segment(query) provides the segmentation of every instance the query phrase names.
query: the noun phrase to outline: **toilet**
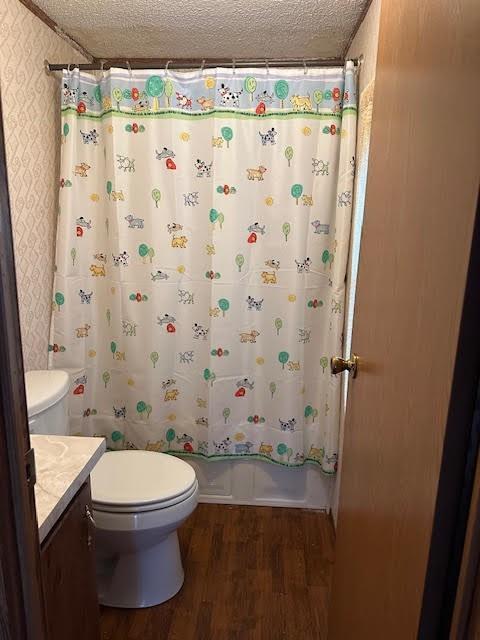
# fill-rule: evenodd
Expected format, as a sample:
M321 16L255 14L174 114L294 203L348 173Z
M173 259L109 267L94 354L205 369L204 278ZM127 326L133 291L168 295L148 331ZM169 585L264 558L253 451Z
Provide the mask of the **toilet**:
M33 434L56 435L68 435L68 411L67 396L69 389L69 377L67 372L60 370L36 370L25 373L25 386L29 427L29 431Z
M198 482L193 468L181 459L166 454L148 451L129 450L108 452L103 455L91 474L93 513L96 529L97 577L100 604L108 606L126 608L141 608L157 605L173 597L182 587L184 576L177 533L177 529L196 508L198 501Z

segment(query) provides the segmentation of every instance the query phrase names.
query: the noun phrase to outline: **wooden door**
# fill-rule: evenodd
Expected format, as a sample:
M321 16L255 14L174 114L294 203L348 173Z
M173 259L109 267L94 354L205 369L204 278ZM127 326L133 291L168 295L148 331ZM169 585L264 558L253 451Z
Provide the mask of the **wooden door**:
M86 507L92 510L89 480L79 491L42 546L41 563L45 597L48 636L48 640L97 640L100 636L100 621L95 568L94 530L86 515Z
M479 4L474 0L382 0L369 169L352 348L361 358L359 375L350 385L345 432L335 564L330 617L330 640L377 638L409 640L418 636L436 502L476 209L480 157L478 103L478 45Z
M0 94L0 636L1 640L44 640L44 617L40 570L38 531L35 506L34 489L35 477L30 448L17 296L7 175Z

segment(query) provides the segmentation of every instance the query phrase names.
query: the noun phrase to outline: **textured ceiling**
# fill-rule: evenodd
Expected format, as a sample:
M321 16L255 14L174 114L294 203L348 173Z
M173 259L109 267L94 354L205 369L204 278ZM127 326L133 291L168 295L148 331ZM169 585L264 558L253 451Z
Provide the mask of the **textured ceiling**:
M95 57L112 57L133 58L137 57L202 58L235 57L239 58L324 57L341 56L368 0L123 0L75 0L36 0L36 4L66 32Z

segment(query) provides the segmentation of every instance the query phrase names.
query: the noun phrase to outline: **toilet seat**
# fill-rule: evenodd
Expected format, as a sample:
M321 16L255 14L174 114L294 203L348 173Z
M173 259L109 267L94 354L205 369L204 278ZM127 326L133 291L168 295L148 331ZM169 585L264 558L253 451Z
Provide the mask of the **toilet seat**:
M102 457L91 474L92 502L95 510L113 513L133 513L162 510L185 501L199 489L194 469L187 463L180 459L167 454L148 451L135 450L130 451L107 452Z
M161 510L178 504L186 500L198 491L198 482L196 479L191 488L185 493L170 499L155 503L151 503L140 505L117 505L107 504L96 501L92 498L92 505L94 510L116 514L114 513L137 513Z

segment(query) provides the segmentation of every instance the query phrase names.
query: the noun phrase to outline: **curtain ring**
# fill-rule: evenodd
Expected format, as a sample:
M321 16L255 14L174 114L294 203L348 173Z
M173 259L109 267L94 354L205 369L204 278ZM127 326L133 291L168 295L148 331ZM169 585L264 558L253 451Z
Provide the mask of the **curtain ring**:
M165 69L165 74L167 74L168 73L168 69L169 65L172 61L173 60L169 60L166 62Z
M234 76L236 72L235 67L235 58L232 58L232 70Z
M269 74L269 68L268 59L265 59L265 63L266 69L267 74Z
M105 61L106 60L102 59L100 61L100 70L103 74L104 69L104 65Z
M67 67L67 71L70 76L72 72L72 71L70 67L75 65L72 64L74 63L68 63Z
M304 74L305 75L307 75L308 72L305 58L303 58Z
M206 60L204 59L203 59L201 65L200 70L199 70L201 75L202 74L204 69Z
M126 60L126 65L129 73L130 79L132 76L132 71L131 66L128 60Z

